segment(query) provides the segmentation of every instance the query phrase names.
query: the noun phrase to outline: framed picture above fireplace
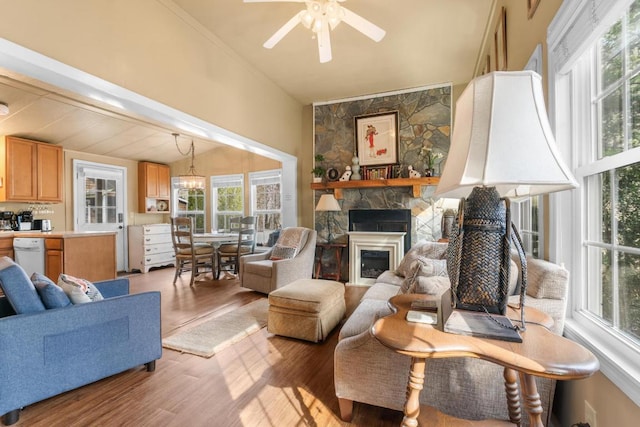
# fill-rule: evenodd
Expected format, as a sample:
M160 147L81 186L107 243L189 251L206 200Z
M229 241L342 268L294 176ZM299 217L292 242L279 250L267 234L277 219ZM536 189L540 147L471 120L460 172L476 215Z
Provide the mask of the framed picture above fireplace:
M392 111L355 117L355 130L356 150L361 166L382 165L390 165L398 163L398 111Z

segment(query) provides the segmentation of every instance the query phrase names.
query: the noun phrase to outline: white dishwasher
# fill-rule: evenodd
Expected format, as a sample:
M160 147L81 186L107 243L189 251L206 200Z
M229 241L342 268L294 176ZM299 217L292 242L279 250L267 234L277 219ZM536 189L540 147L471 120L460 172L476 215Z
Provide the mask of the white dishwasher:
M35 272L43 274L45 273L45 253L44 238L15 237L13 241L14 254L16 263L20 265L26 272L29 277Z

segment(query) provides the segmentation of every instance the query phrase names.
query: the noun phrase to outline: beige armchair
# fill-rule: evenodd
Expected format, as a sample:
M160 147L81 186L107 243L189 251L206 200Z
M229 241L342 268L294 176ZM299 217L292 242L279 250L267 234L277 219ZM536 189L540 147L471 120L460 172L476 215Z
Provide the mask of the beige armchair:
M298 227L291 227L283 229L274 247L265 252L241 256L240 261L239 277L241 286L263 293L267 294L298 279L311 279L312 275L315 257L315 251L317 232L311 229ZM281 256L275 257L284 248L289 250L292 239L298 241L298 246L294 257Z

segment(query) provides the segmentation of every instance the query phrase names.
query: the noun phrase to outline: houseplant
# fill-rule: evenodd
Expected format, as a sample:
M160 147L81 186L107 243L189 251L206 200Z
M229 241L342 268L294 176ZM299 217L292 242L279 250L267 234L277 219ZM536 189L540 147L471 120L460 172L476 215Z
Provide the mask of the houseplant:
M321 154L316 154L314 158L315 160L315 165L311 172L314 176L313 178L313 182L321 182L326 172L326 168L324 167L323 167L322 163L325 159L323 155Z

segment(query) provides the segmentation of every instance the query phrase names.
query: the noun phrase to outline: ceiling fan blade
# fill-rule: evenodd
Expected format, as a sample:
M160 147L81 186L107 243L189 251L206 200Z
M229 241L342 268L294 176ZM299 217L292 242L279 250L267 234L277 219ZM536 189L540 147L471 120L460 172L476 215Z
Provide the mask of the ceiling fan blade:
M301 22L301 13L297 13L286 23L271 36L263 45L266 48L271 49L285 36L297 25Z
M329 25L327 21L323 19L323 23L320 31L317 35L319 53L319 57L320 63L325 63L331 61L332 56Z
M342 9L344 14L342 20L344 22L373 40L379 42L385 36L386 32L382 29L374 24L351 11L344 7Z

